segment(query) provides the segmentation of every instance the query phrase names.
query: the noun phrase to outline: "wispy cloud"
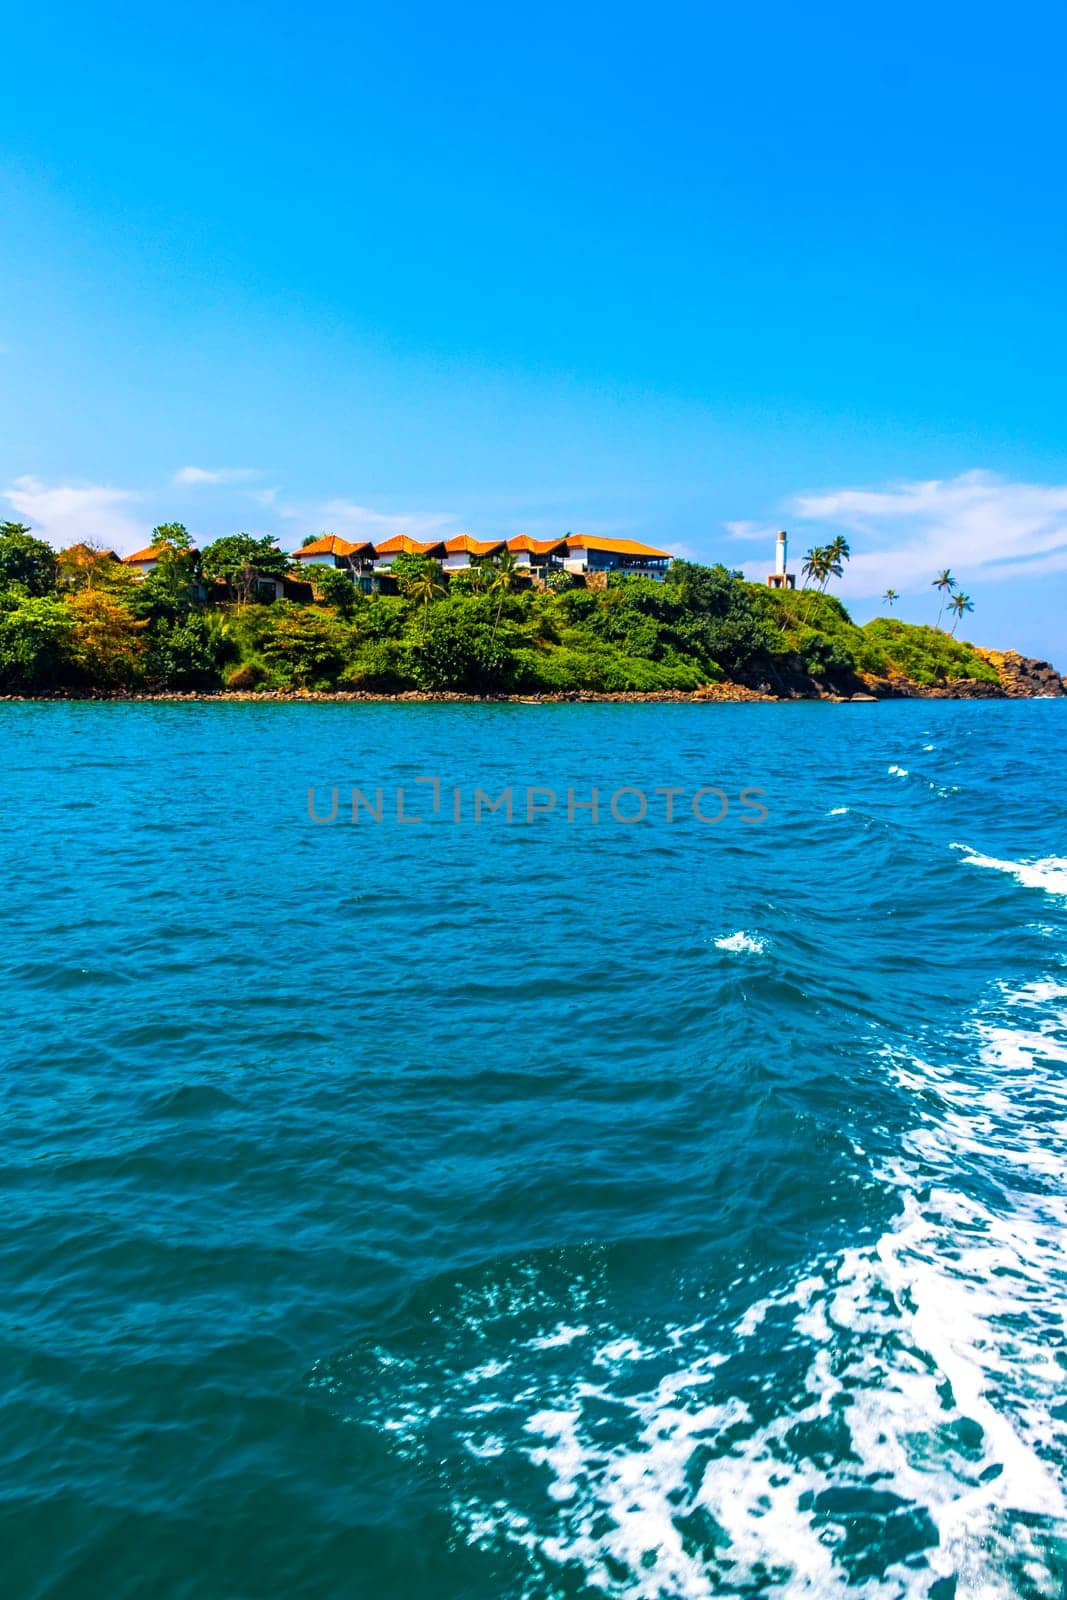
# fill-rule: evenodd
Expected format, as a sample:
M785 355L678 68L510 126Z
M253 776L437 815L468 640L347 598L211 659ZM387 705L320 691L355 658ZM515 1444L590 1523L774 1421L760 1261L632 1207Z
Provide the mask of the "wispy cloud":
M756 521L740 520L724 523L729 541L758 542L769 543L772 548L780 525Z
M260 469L240 467L207 468L191 465L180 469L174 474L173 481L176 485L190 486L209 485L233 485L248 482L262 476Z
M384 512L340 498L308 503L287 503L279 499L277 490L266 490L257 495L260 503L270 508L277 518L299 527L302 532L330 531L351 539L382 541L396 534L406 533L417 539L437 538L460 530L460 521L454 513L439 511L422 511L403 513Z
M948 566L966 587L978 579L997 580L1067 571L1067 486L1018 483L986 471L974 471L948 479L906 481L879 488L848 487L797 495L787 505L795 552L797 543L819 542L832 531L849 533L853 551L842 586L845 593L860 596L879 595L890 585L902 592L927 587L936 571Z
M140 498L136 491L101 485L47 485L34 476L19 476L2 493L20 519L26 520L38 535L58 549L80 541L96 542L123 551L144 543L147 526L126 509Z

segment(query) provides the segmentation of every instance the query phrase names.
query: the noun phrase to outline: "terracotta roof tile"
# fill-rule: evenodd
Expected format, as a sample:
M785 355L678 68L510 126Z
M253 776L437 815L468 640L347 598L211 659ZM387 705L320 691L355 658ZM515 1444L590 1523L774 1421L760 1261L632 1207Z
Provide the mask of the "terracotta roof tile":
M460 534L450 539L445 542L445 549L448 554L465 553L473 555L485 556L496 553L505 548L505 541L501 540L493 541L485 541L479 540L468 534Z
M332 554L342 557L373 552L374 546L369 541L351 542L334 534L328 534L294 552L294 559L323 554Z
M621 555L640 556L661 559L670 559L669 553L657 548L633 540L604 538L598 536L568 535L566 542L569 551L580 548Z
M376 545L376 555L393 555L401 553L418 554L437 556L445 554L445 546L441 541L420 542L407 535L397 535L392 538Z
M522 534L507 540L507 547L512 553L525 552L533 554L549 554L566 550L566 541L562 539L537 540L526 534Z

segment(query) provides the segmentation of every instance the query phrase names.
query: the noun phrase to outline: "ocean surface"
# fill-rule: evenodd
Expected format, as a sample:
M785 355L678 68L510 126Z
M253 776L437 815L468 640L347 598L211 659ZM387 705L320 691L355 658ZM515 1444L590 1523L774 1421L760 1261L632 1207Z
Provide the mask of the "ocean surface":
M5 1600L563 1600L707 1600L710 1596L973 1600L1067 1595L1067 703L849 705L2 704L0 1177L0 1592Z

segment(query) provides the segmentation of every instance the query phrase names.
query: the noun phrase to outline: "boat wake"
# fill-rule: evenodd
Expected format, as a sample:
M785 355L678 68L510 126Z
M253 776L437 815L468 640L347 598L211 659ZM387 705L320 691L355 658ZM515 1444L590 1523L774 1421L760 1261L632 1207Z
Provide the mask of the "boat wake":
M690 1287L691 1320L624 1319L597 1251L527 1259L459 1284L401 1336L319 1365L310 1381L355 1421L386 1439L398 1463L435 1474L460 1543L495 1565L497 1593L527 1597L564 1593L635 1600L710 1600L716 1596L883 1600L1060 1600L1067 1591L1067 1331L1065 1323L1067 1212L1067 985L1054 975L1016 989L998 988L964 1026L951 1064L885 1051L885 1067L915 1112L898 1154L877 1176L898 1195L899 1212L882 1236L832 1253L727 1316ZM721 1303L743 1304L745 1283L739 1279Z

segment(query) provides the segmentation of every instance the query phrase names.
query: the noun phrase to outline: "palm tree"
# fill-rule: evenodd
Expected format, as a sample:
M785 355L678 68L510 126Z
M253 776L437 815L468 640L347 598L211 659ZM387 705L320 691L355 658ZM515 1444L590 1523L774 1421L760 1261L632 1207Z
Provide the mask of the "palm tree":
M493 631L494 640L498 628L505 596L514 590L518 575L518 568L513 553L505 548L495 563L495 573L489 585L489 591L499 596Z
M949 602L949 609L955 612L955 619L950 633L954 636L958 623L964 614L974 610L974 604L970 597L960 592L956 592Z
M801 569L803 578L820 587L825 583L829 568L829 552L827 547L812 547L805 555ZM809 599L803 607L805 621L813 602ZM805 590L809 587L808 581L804 581Z
M821 583L824 579L827 559L827 551L822 547L814 547L806 553L801 569L802 576L806 579Z
M849 542L843 536L837 535L831 542L826 551L829 569L823 583L824 590L830 576L842 577L843 564L849 560L851 554Z
M939 590L941 599L937 621L937 626L940 627L941 619L947 599L956 588L956 582L949 569L942 569L931 585Z
M405 592L410 599L416 602L421 602L423 610L422 627L423 638L425 639L427 630L429 603L443 595L445 591L438 578L438 570L434 564L428 561L423 569L410 577L405 585Z
M891 610L896 601L899 597L899 592L890 587L884 592L883 599Z

